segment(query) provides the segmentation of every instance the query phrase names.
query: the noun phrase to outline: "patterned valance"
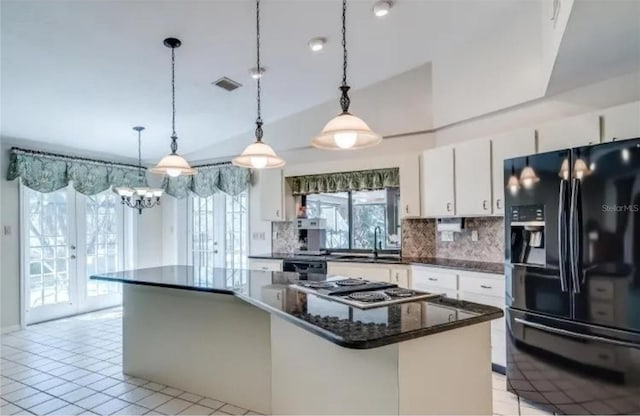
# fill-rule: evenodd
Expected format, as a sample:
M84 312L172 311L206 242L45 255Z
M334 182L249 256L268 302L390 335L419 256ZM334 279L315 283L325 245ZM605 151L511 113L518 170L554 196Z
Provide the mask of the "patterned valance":
M16 148L12 148L11 151L7 179L12 180L20 178L25 186L37 191L47 193L67 187L71 181L75 190L86 195L94 195L102 192L113 186L147 186L146 175L140 172L139 168L134 166L84 158L80 158Z
M382 189L390 187L399 187L399 168L385 168L372 170L344 172L314 175L287 177L286 179L291 187L293 195L303 195L321 193L330 193L352 191L373 190Z
M249 188L251 178L250 171L251 170L230 165L209 166L195 167L197 173L192 176L181 176L174 178L168 176L164 178L163 187L167 194L180 199L187 197L190 192L200 197L208 197L219 191L235 197Z

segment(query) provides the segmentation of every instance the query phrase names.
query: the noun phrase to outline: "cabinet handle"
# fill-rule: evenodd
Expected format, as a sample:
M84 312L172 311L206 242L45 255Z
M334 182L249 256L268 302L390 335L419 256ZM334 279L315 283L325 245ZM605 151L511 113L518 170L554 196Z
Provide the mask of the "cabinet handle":
M451 205L453 205L449 202L448 204L447 202L446 209L449 212L451 212Z
M407 213L409 213L409 208L408 203L405 207L405 213L409 214Z
M488 202L487 200L483 200L482 206L484 210L487 210Z
M276 295L276 298L279 302L280 298L280 293L279 291Z
M433 281L438 281L438 279L436 278L429 277L428 280Z
M501 208L502 210L501 205L501 199L497 199L496 202L496 208L500 210Z
M279 218L280 218L280 210L276 210L276 217Z
M493 287L491 286L483 285L479 286L484 289L490 289Z
M262 270L269 270L269 268L265 266L261 267Z

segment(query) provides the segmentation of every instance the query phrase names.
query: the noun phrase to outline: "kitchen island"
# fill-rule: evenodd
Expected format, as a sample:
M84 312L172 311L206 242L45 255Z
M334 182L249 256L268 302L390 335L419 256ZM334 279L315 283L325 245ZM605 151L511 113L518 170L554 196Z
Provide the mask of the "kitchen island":
M212 397L266 414L492 414L490 339L490 321L502 317L502 309L442 297L363 310L297 290L294 284L300 277L297 273L219 269L196 275L190 266L168 266L97 275L90 278L124 283L123 368L125 373ZM309 275L308 279L325 280L325 275Z

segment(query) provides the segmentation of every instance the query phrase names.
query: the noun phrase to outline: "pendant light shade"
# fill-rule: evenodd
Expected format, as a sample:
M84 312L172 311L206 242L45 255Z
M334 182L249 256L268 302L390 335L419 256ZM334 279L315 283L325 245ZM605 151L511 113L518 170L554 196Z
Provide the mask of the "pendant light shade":
M319 136L315 137L312 142L312 145L317 148L329 150L340 150L359 149L374 146L381 142L382 137L371 130L367 124L361 119L349 113L342 113L331 120L326 124Z
M380 143L382 139L380 135L372 131L364 121L349 112L350 100L348 93L350 88L347 83L347 58L346 35L346 0L343 0L342 15L342 35L343 57L343 75L342 84L340 88L342 92L340 100L342 113L335 117L327 123L319 135L312 140L311 145L316 148L328 150L351 150L364 148L374 146Z
M256 67L260 76L255 77L257 88L256 92L257 104L257 113L255 135L256 140L245 148L241 155L232 159L232 164L236 166L253 169L257 169L278 168L284 166L286 162L276 154L272 147L262 141L263 135L263 122L261 116L261 84L263 71L260 60L260 0L256 0L256 59L257 63Z
M534 170L530 166L526 166L523 170L520 177L520 181L522 185L525 189L529 189L536 183L541 179L536 175Z
M193 175L196 173L195 169L191 168L187 161L181 156L177 152L178 147L177 142L178 137L176 133L175 122L175 49L181 46L181 40L174 38L168 38L163 41L165 46L171 49L171 60L172 68L171 77L172 99L172 124L171 149L171 153L161 159L161 161L154 167L149 170L153 173L164 174L175 177L182 175Z

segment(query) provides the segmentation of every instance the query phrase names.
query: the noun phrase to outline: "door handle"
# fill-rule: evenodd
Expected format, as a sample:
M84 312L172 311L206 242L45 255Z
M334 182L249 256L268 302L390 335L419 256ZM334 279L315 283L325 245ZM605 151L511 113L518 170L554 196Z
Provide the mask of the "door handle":
M580 293L579 265L578 266L579 258L578 225L577 209L579 186L579 179L573 177L572 184L572 188L569 223L570 223L569 237L570 259L572 275L573 291L576 295Z
M76 246L74 245L70 245L70 247L68 247L72 250L75 250L76 248Z
M566 226L565 228L566 221L565 200L567 180L561 180L560 185L558 209L558 236L559 258L559 263L561 290L563 292L568 292L568 286L566 274L566 262L565 258L566 246Z
M527 321L521 318L514 318L515 322L522 324L522 325L548 332L566 336L578 339L593 341L631 348L640 349L640 344L593 335L577 333L575 332L559 328L551 327L543 324Z

